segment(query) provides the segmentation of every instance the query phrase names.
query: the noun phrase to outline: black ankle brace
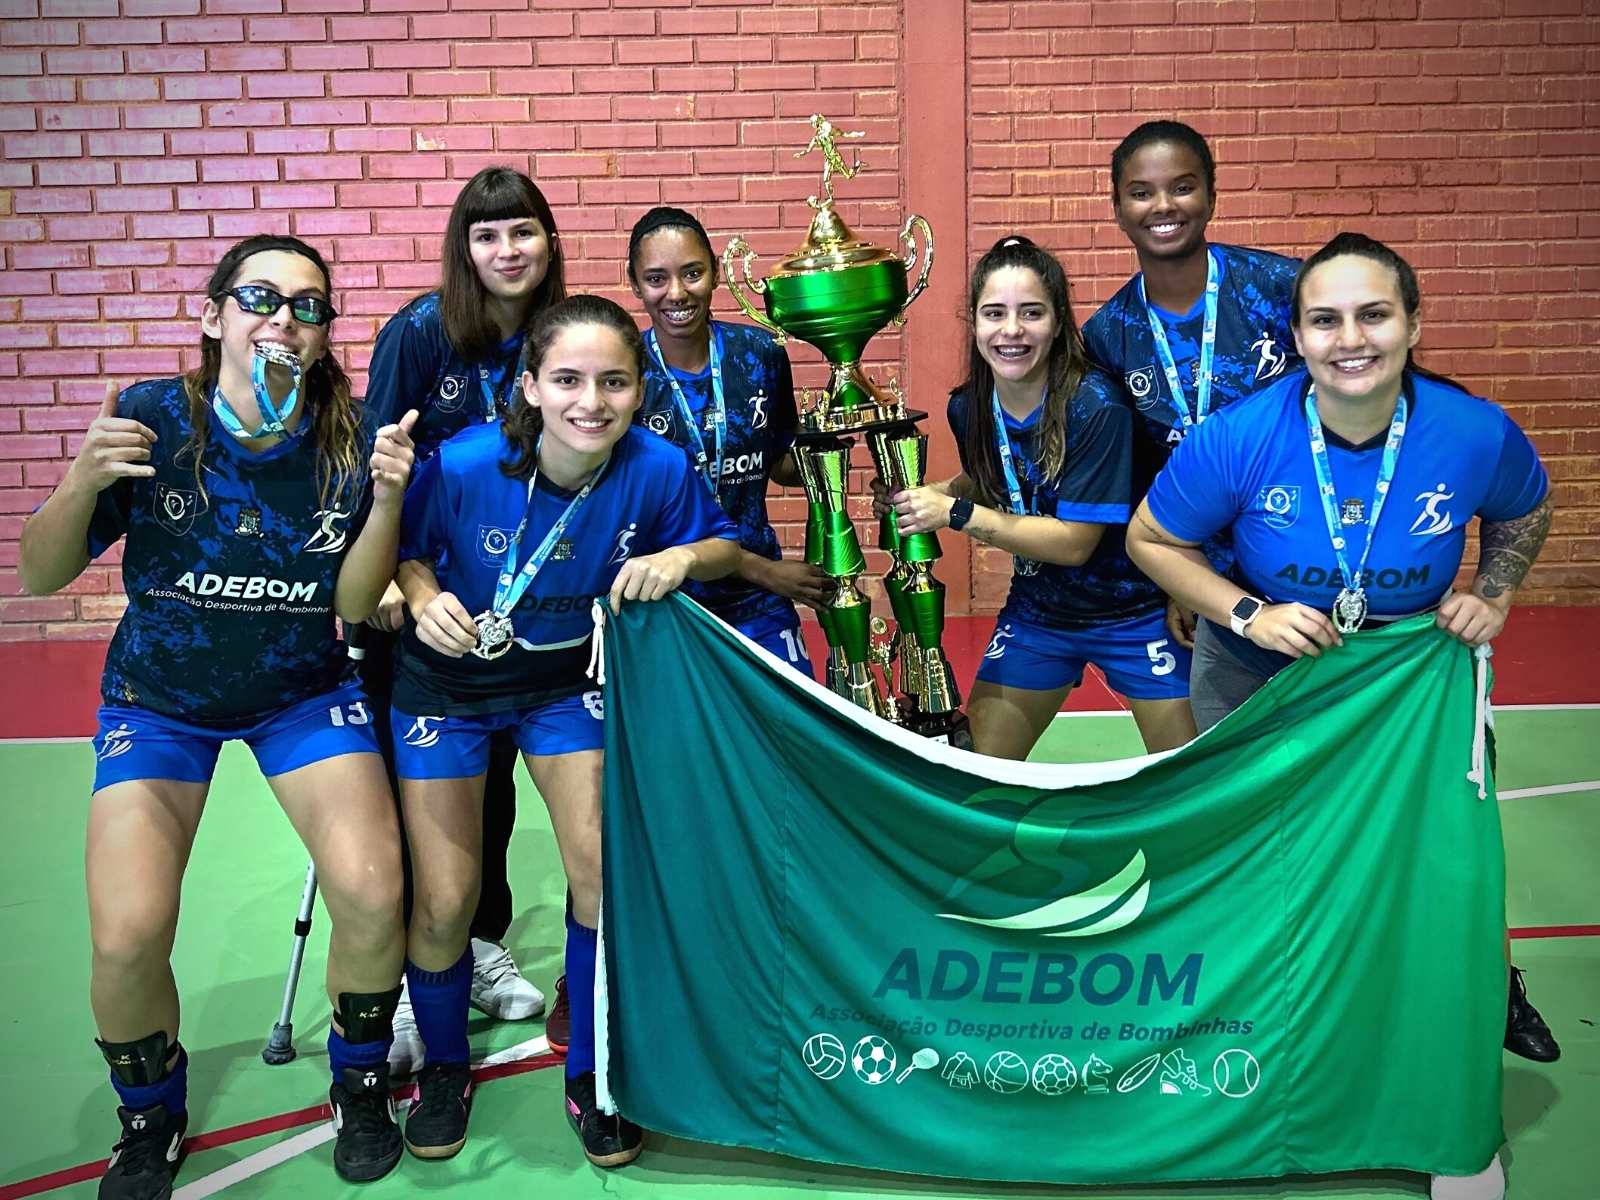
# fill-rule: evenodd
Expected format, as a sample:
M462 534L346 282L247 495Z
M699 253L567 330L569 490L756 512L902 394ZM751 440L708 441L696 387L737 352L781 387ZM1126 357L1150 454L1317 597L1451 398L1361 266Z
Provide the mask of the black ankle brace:
M335 1014L347 1043L358 1044L388 1040L392 1035L392 1022L401 994L401 987L397 986L390 991L379 993L340 993Z
M151 1086L165 1078L181 1053L181 1045L175 1041L169 1045L165 1031L158 1031L132 1042L111 1042L95 1039L114 1075L125 1085L138 1087Z

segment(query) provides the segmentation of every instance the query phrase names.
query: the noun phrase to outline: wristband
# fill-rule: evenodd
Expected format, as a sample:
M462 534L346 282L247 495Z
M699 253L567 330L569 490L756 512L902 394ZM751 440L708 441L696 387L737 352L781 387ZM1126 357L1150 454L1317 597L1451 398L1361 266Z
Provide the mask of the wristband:
M952 530L961 531L966 525L973 514L974 504L972 500L964 498L956 499L950 510L948 524Z

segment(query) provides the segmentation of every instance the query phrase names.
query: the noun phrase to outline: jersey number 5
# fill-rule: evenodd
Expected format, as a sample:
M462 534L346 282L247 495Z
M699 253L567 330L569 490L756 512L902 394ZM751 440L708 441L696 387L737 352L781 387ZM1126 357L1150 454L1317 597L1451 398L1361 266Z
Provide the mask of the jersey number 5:
M1167 647L1169 639L1163 638L1147 643L1147 656L1152 664L1152 674L1156 676L1164 676L1173 672L1176 666L1176 660L1174 654L1162 648Z

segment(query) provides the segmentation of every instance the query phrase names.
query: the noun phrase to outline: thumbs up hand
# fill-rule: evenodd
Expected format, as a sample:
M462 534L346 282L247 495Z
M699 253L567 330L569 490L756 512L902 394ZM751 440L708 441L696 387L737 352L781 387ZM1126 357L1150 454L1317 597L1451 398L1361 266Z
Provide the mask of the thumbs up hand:
M68 470L68 478L79 487L97 493L121 478L152 478L156 472L150 461L152 448L157 439L156 433L140 421L116 416L119 390L114 381L108 381L102 404L88 428L87 435L76 457Z
M418 410L412 409L403 416L399 423L382 427L378 430L370 465L375 504L388 505L398 504L403 497L415 458L414 445L410 433L420 415Z

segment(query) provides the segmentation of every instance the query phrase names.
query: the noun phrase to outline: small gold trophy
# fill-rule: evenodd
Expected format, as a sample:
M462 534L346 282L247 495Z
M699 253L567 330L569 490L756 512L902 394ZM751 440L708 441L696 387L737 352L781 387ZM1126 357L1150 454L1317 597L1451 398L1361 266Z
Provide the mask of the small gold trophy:
M878 476L891 493L924 484L927 438L914 428L927 414L909 410L897 386L880 387L859 365L868 341L891 321L898 321L926 287L935 252L932 231L921 215L908 216L899 234L903 255L857 238L834 210L833 177L853 178L863 165L858 156L848 164L838 150L836 140L860 138L814 114L811 141L796 157L819 150L823 159L821 188L807 200L814 212L804 243L762 279L751 275L756 256L742 238L733 238L723 253L724 275L731 293L745 315L783 341L789 335L815 346L832 366L826 390L801 413L795 454L808 502L806 557L836 582L831 602L819 614L829 649L827 683L833 690L879 715L887 715L919 733L971 748L970 732L941 642L944 622L944 587L931 573L940 550L934 534L900 535L892 513L880 521L879 546L890 554L893 566L884 582L898 630L888 642L873 643L870 603L854 582L866 563L846 506L852 434L865 434ZM879 693L872 664L882 668L889 694ZM900 700L893 695L892 664L898 660ZM761 296L766 311L757 310L748 293Z

